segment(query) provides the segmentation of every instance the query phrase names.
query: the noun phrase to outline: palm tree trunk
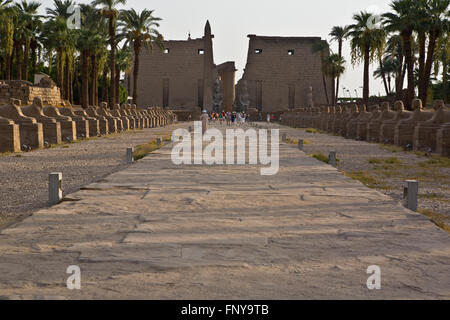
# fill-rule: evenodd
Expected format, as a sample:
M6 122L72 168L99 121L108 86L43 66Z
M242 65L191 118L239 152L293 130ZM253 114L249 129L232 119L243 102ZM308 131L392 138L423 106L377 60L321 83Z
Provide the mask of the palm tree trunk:
M82 51L81 54L82 61L81 88L81 104L83 108L87 108L89 104L89 79L88 75L89 71L89 63L88 54L86 51Z
M389 91L387 83L385 71L384 66L381 55L379 55L379 62L381 73L382 78L386 94L387 95L389 95Z
M340 79L340 75L338 75L336 81L336 91L335 95L336 95L335 99L333 103L333 105L336 105L338 97L339 97L339 91ZM342 39L339 40L338 49L338 53L340 60L342 57L342 49L343 43Z
M120 102L120 70L118 66L116 64L115 77L115 87L114 85L115 93L115 104L119 104Z
M13 56L11 55L7 55L6 58L6 80L11 80L11 76L12 62Z
M412 31L406 31L402 32L402 36L403 40L405 55L405 59L407 67L408 90L407 91L407 101L404 101L407 109L410 110L411 108L412 101L415 95L414 70L414 63L412 54L411 39Z
M115 18L110 16L109 21L109 25L110 47L110 70L111 74L110 79L110 106L114 106L116 100L115 93L116 93L115 86L115 50L116 52L115 43Z
M25 48L24 52L23 67L22 75L24 80L28 80L28 71L29 57L30 45L30 41L28 38L25 42L24 48Z
M108 84L107 80L108 68L106 64L105 64L102 76L102 92L101 96L102 102L107 102L108 100ZM110 105L110 109L112 106L113 105Z
M140 63L139 58L140 48L139 46L135 46L134 50L135 52L135 56L133 70L133 95L132 93L133 100L133 104L139 104L137 103L138 95L137 91L138 79L139 65Z
M59 48L57 54L58 65L57 76L57 84L61 91L61 96L64 97L65 97L64 86L64 73L65 57L64 52L62 48Z
M16 76L18 80L22 80L22 48L21 44L17 44L15 52L16 54Z
M418 33L419 45L419 57L418 61L419 65L419 76L418 83L419 99L421 99L425 105L426 101L426 95L424 98L424 83L425 57L426 36L425 32L421 31Z
M434 59L434 55L436 47L436 42L439 36L440 32L439 30L434 30L430 32L430 34L427 53L427 57L424 69L424 80L422 84L423 86L422 90L423 96L423 103L426 104L427 97L430 79L431 75L432 67Z
M34 77L35 72L36 74L37 56L37 41L34 39L32 39L30 44L31 54L31 68L32 76Z
M364 67L363 86L363 101L367 106L369 99L369 75L370 55L370 47L367 43L365 46L364 59Z
M96 85L95 87L96 79L96 72L95 67L97 62L96 61L96 55L94 54L92 54L90 58L91 66L91 84L90 99L89 97L90 104L95 105L97 105L95 101L95 95Z

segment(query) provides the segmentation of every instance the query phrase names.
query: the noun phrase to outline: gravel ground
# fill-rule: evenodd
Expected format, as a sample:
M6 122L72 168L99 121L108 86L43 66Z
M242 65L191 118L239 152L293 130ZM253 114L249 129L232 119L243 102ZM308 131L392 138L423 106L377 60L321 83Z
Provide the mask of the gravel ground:
M348 174L355 173L361 173L375 179L377 183L374 188L387 195L399 201L403 201L403 190L406 180L413 179L419 181L419 209L431 211L443 216L450 227L450 159L437 157L432 158L409 151L403 151L393 146L354 140L323 133L311 133L304 129L292 128L275 124L269 126L280 128L280 138L284 131L293 143L297 143L298 138L308 140L309 144L304 144L304 152L311 155L321 153L328 156L330 150L336 150L339 161L338 169ZM446 164L430 164L426 162L441 158Z
M42 149L20 154L0 155L0 228L22 219L36 210L47 206L48 194L48 173L53 172L63 172L63 191L64 195L75 192L81 187L101 179L113 172L121 170L127 166L125 156L127 147L143 144L158 137L169 136L174 128L188 125L186 124L179 124L171 126L131 131L82 141L75 143L59 145L49 149Z

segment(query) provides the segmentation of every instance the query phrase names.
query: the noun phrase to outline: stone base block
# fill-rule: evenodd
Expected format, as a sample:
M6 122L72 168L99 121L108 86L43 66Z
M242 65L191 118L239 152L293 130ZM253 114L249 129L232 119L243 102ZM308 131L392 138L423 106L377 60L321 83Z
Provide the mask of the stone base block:
M77 137L80 138L84 137L85 138L89 138L90 136L90 131L89 120L76 120L76 127Z
M441 127L437 132L436 137L436 152L440 154L441 156L445 156L450 157L450 127L449 125Z
M75 121L62 120L58 122L61 124L61 129L62 141L67 141L68 139L71 141L76 141L77 139L77 134L76 125Z
M89 124L89 130L90 136L98 136L100 133L100 129L99 120L95 120L92 119L88 120Z
M42 123L43 127L44 141L45 141L50 144L59 144L62 142L61 127L60 123L56 122L57 123L48 122L44 122L46 123Z
M417 125L414 131L413 142L413 150L419 150L431 148L432 152L436 150L436 136L438 129L439 131L440 126L427 126Z
M0 123L0 152L20 152L21 150L19 125L15 124Z
M403 147L409 145L413 145L414 139L414 131L417 124L416 123L413 123L409 124L400 124L395 127L394 143L395 145Z
M108 121L103 119L99 119L98 122L99 120L100 134L102 134L103 135L108 133L109 131Z
M41 148L44 146L44 142L43 125L40 123L19 123L20 137L20 142L22 146L24 144L34 149L37 148Z
M108 129L107 131L111 132L109 133L114 133L118 132L117 120L113 118L109 118L107 119L108 123Z

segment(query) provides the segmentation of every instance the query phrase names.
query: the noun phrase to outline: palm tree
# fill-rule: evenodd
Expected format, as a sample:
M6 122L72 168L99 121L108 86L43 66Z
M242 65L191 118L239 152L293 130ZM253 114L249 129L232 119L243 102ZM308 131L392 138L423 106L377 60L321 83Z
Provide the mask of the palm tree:
M43 42L49 51L51 59L53 49L56 51L57 84L61 91L61 96L65 99L71 99L72 91L71 81L73 77L73 65L75 48L78 31L69 29L67 25L67 20L70 16L68 8L74 5L71 0L54 0L54 8L46 8L48 19L43 26L41 41ZM53 63L49 60L49 64Z
M131 51L129 47L123 46L125 47L119 48L116 52L116 77L115 82L116 80L115 86L116 94L115 94L118 100L117 103L121 103L120 98L120 74L123 70L123 72L127 72L132 68L133 62L133 58L132 49Z
M332 78L333 87L332 88L332 98L333 106L336 105L336 100L337 100L335 88L335 82L345 71L345 59L341 56L338 54L331 54L325 59L324 64L324 72Z
M118 16L118 11L116 7L121 4L125 4L127 0L94 0L93 5L96 6L103 6L101 12L104 17L108 19L109 34L110 56L109 62L110 64L110 105L112 106L118 102L116 95L115 84L115 77L116 65L115 61L116 49L116 23Z
M373 14L363 11L353 16L355 23L350 26L349 37L351 38L352 60L353 64L358 63L362 60L364 64L363 89L363 100L365 104L368 104L369 96L369 67L374 58L376 53L380 51L385 41L386 33L381 29L371 27L371 22L373 18Z
M412 100L414 99L415 86L414 79L414 60L412 48L412 37L413 31L417 29L418 18L417 15L420 11L417 7L418 3L416 0L394 0L390 5L393 11L383 14L384 22L387 31L400 32L405 58L407 69L408 86L407 101L404 102L408 109L411 107Z
M337 41L338 43L338 56L342 58L342 53L343 41L348 37L349 27L347 26L341 27L343 26L334 26L331 31L329 35L332 36L332 41ZM339 94L340 76L337 76L336 87L336 101L338 98ZM337 103L333 100L333 104Z
M152 15L154 11L145 9L139 13L133 9L121 11L119 25L121 28L122 35L126 40L125 45L129 45L133 47L134 53L133 82L133 103L137 105L138 101L137 89L138 85L139 57L142 47L146 48L148 50L152 48L155 43L162 51L164 47L163 37L156 28L160 26L158 22L162 19Z
M394 75L395 78L395 75L398 69L398 61L389 57L385 57L379 67L375 70L373 74L375 78L382 78L384 83L385 82L386 82L385 87L386 95L388 96L391 94L392 90L391 84L391 80Z
M313 53L320 53L320 56L322 64L322 74L323 86L326 99L328 105L330 103L329 100L327 87L326 78L326 74L325 69L324 67L326 58L329 56L329 46L327 42L325 41L317 41L313 43L312 50Z
M36 37L37 30L41 23L40 18L37 14L38 9L41 4L37 2L33 1L27 2L27 0L23 0L19 3L16 3L16 7L18 8L18 12L23 25L24 47L24 51L22 71L22 75L23 79L28 80L28 72L29 62L30 48L32 40L37 38Z
M3 22L0 26L2 55L5 62L5 69L4 76L6 80L11 80L11 69L12 63L11 63L14 41L13 43L14 29L14 23L12 17L11 7L9 5L13 0L0 0L0 18Z
M406 73L407 68L404 56L403 43L402 38L399 34L394 34L389 37L387 42L386 51L386 56L385 58L395 62L396 69L395 72L395 85L396 99L401 101L402 96L402 92L404 80Z
M419 73L419 77L422 76L422 79L419 78L419 97L425 102L427 97L433 63L435 59L434 55L436 50L437 42L441 34L442 34L448 31L450 26L450 13L449 8L450 4L450 0L429 0L426 4L425 12L426 16L426 24L429 34L427 53L424 69L422 74Z
M90 105L98 105L98 78L100 58L104 54L106 45L105 36L105 20L99 12L88 5L81 5L82 19L82 27L79 33L77 47L80 52L81 68L81 104L83 108L87 108ZM89 90L89 80L91 84L91 90Z

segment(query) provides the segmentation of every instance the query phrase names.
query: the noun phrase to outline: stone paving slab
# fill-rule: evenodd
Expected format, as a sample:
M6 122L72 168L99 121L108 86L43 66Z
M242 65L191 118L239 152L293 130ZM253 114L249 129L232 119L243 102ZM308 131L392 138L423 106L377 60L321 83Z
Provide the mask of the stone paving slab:
M343 175L335 169L307 156L292 145L280 144L280 172L274 176L260 176L259 166L174 166L170 160L170 144L124 170L113 174L69 196L73 200L37 212L22 222L0 232L0 298L67 299L288 299L450 299L450 236L425 217L404 208L394 200ZM80 265L82 276L81 290L70 291L66 287L66 268L70 265ZM382 290L369 291L366 286L367 267L375 264L381 267Z

